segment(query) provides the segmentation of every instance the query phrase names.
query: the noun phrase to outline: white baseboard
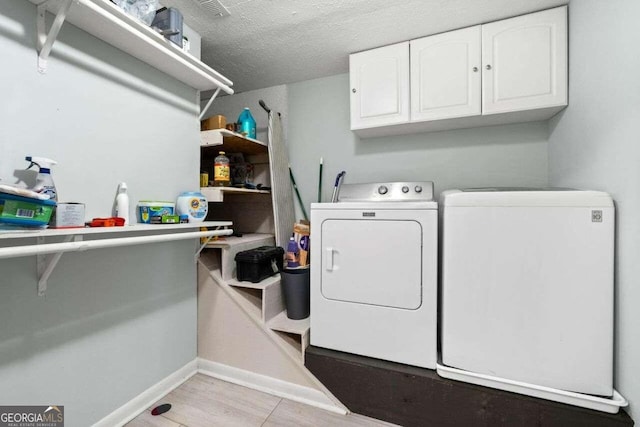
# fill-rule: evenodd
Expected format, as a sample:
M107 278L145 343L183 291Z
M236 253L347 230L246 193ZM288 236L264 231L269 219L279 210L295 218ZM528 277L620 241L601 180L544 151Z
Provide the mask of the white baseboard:
M200 358L197 359L198 372L219 379L280 397L295 401L343 415L348 412L342 407L336 406L332 400L319 390L284 381L274 378L215 362Z
M198 359L195 359L176 371L143 392L93 425L93 427L105 427L122 426L140 414L159 399L179 386L198 372Z

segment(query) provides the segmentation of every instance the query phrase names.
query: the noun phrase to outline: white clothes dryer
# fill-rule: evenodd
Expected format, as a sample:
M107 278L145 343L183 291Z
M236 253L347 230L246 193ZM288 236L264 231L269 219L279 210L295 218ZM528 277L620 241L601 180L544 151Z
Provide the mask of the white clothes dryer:
M315 203L311 205L311 322L310 341L312 345L426 368L435 369L437 356L437 203L433 199L433 182L394 182L369 184L347 184L341 187L339 203Z

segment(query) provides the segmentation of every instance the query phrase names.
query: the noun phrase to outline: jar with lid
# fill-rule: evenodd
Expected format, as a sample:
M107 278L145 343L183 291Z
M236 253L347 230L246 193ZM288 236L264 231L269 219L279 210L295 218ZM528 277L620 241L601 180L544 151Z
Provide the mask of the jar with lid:
M220 151L218 156L214 160L214 186L231 186L230 177L230 162L224 151Z

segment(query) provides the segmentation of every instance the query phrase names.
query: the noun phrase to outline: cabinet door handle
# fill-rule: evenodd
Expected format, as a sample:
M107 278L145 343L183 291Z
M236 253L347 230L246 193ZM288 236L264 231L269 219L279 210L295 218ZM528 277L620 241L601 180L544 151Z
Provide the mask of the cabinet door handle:
M356 88L352 88L352 93L356 93Z
M333 271L334 269L334 252L333 248L328 247L326 248L326 252L325 269L328 271Z
M490 64L487 64L485 68L487 69L485 70L491 70L492 68Z
M474 72L478 72L478 67L473 67L472 70Z

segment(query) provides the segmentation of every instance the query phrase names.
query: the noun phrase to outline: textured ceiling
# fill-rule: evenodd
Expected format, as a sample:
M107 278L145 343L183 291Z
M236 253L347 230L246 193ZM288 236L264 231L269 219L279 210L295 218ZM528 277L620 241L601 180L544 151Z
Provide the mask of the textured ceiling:
M531 12L568 3L568 0L287 0L221 0L231 16L219 17L200 6L196 0L162 0L163 5L179 8L184 17L184 22L202 36L202 60L234 82L234 91L239 92L268 87L348 72L348 54L433 34Z

